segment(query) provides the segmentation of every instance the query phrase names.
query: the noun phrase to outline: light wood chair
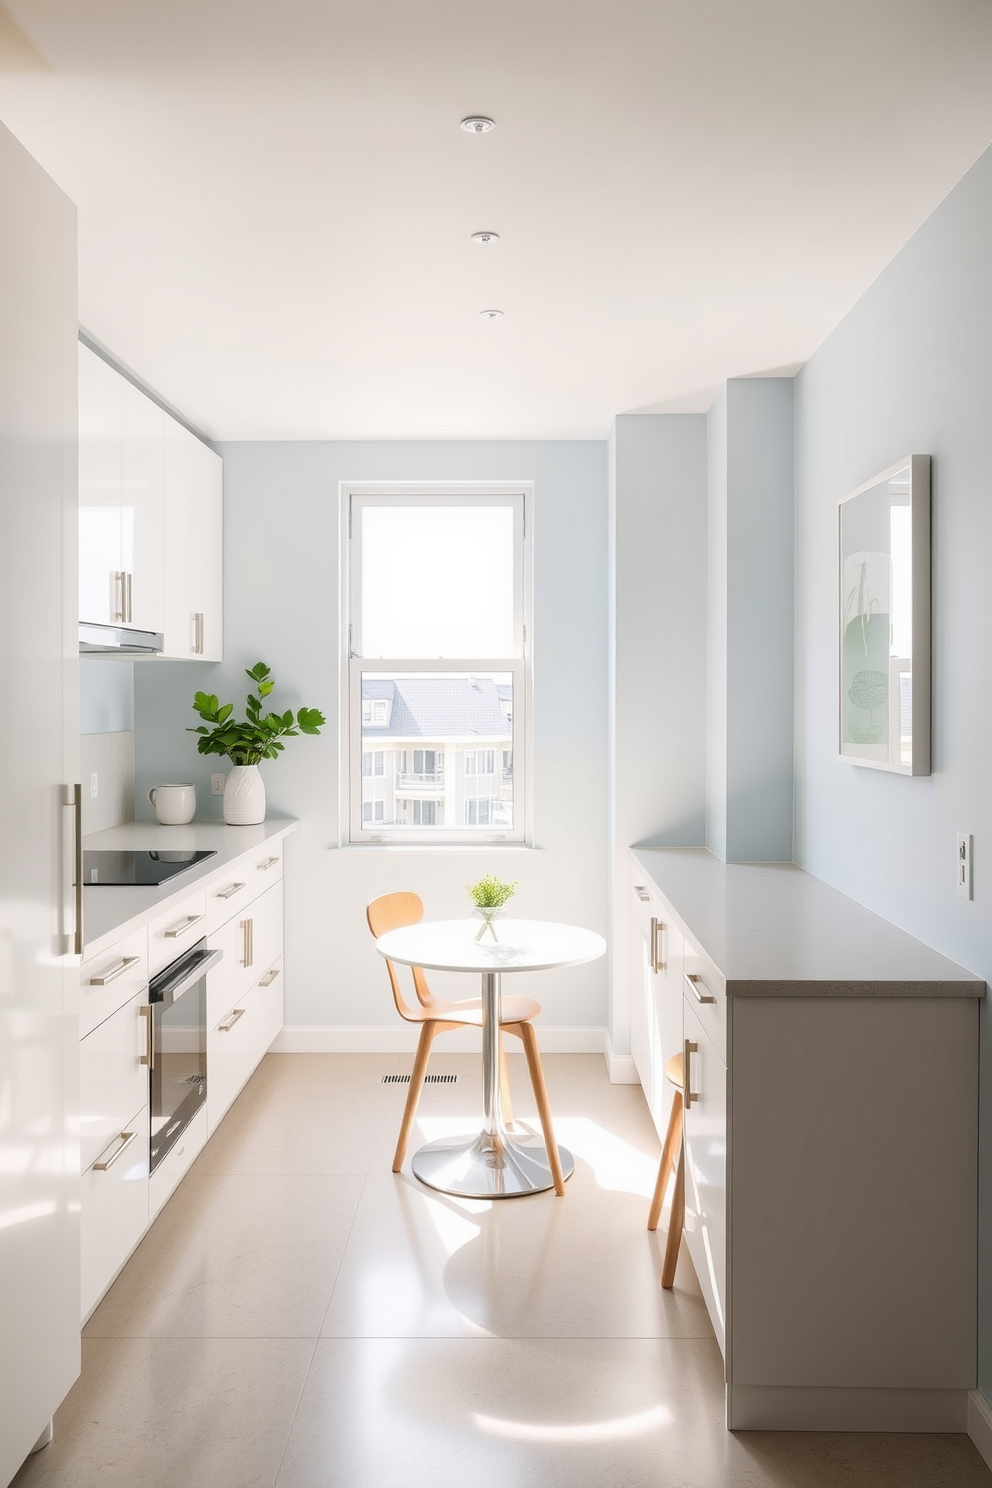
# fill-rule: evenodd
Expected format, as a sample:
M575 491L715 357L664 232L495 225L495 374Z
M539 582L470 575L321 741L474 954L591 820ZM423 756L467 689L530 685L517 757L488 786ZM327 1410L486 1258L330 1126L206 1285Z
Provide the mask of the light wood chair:
M411 967L418 1006L411 1007L404 999L395 963L385 958L395 1005L402 1019L422 1026L392 1168L393 1173L401 1171L422 1088L433 1041L438 1033L458 1028L482 1026L482 1000L440 1001L430 992L422 967ZM522 1040L557 1195L564 1195L564 1180L554 1136L549 1102L532 1019L540 1013L540 1004L530 998L513 994L501 995L500 1038L500 1076L502 1109L505 1125L512 1125L508 1077L501 1035L508 1032ZM374 899L367 907L367 923L376 939L390 930L417 923L423 918L423 902L414 892L400 891Z
M657 1227L673 1166L677 1163L675 1185L661 1283L663 1289L672 1289L674 1282L684 1223L685 1187L683 1128L684 1054L680 1053L667 1060L665 1067L666 1078L675 1088L671 1113L659 1167L658 1175L646 1228L653 1232Z

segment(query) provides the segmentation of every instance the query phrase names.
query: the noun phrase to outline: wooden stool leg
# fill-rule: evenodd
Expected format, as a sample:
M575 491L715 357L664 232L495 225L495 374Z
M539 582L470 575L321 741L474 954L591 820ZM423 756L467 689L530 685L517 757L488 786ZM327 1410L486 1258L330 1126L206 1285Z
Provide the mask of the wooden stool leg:
M683 1144L679 1150L675 1189L662 1273L661 1285L663 1289L669 1289L673 1287L681 1242L684 1220L685 1192L685 1157Z
M655 1231L657 1228L671 1172L681 1145L682 1133L683 1100L681 1091L675 1090L672 1107L647 1225L648 1231Z
M422 1027L415 1058L399 1136L392 1166L392 1171L397 1173L401 1170L414 1120L433 1040L437 1027L432 1021L425 1021Z
M515 1026L519 1031L523 1044L541 1123L556 1194L561 1197L566 1192L557 1145L555 1141L550 1107L538 1049L535 1030L530 1022L524 1021Z
M499 1037L499 1070L502 1114L504 1123L508 1128L513 1125L513 1118L509 1074L503 1037L501 1030Z

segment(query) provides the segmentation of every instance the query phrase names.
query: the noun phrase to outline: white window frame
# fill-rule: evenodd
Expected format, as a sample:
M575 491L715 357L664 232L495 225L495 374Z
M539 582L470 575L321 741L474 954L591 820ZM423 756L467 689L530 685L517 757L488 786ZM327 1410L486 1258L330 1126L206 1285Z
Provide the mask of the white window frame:
M341 680L343 733L342 821L348 824L343 839L354 845L519 845L532 843L533 800L532 779L533 740L532 735L533 485L529 482L435 483L401 483L391 484L342 482L340 487L342 544L341 626L342 644ZM507 505L514 511L513 654L508 656L455 658L371 657L362 655L361 616L361 515L366 506L394 505L405 499L412 505ZM363 824L361 790L362 718L361 677L363 671L397 675L448 672L465 675L505 672L513 679L513 706L510 747L514 755L513 828L445 823L445 827L382 826ZM444 743L435 743L435 749L447 750ZM413 747L407 740L398 749Z

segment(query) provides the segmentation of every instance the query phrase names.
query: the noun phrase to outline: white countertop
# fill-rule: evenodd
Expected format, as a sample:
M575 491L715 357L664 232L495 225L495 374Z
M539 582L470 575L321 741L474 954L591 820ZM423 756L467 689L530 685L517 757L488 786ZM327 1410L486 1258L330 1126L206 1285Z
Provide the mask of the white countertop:
M633 857L672 910L681 931L724 973L729 996L915 996L938 997L984 996L986 982L793 864L725 864L705 849L642 849L632 849Z
M216 854L159 886L84 886L84 958L101 951L113 941L144 924L172 902L180 902L198 882L211 878L236 859L269 841L285 837L298 829L299 821L291 818L270 818L255 826L229 826L221 822L193 822L184 826L163 826L151 821L134 821L87 836L83 842L83 850L185 850L216 849Z

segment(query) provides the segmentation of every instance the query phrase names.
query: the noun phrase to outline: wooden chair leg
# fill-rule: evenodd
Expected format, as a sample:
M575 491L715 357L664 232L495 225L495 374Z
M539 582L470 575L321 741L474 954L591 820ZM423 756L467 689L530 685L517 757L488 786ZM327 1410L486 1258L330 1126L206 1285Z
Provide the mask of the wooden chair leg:
M392 1167L394 1173L401 1170L414 1120L433 1040L438 1026L429 1020L422 1024L421 1032L415 1057L408 1093Z
M679 1149L675 1188L663 1267L661 1283L663 1289L672 1289L674 1282L684 1223L685 1191L685 1165L684 1144Z
M540 1119L556 1194L563 1197L565 1188L557 1145L555 1141L550 1107L539 1054L535 1030L530 1022L524 1021L514 1026L522 1040Z
M505 1126L509 1127L513 1125L513 1116L509 1074L505 1048L502 1031L499 1033L499 1067L502 1114Z
M672 1107L659 1167L657 1179L646 1228L654 1232L657 1228L669 1180L677 1155L681 1148L682 1132L683 1100L681 1091L675 1090Z

